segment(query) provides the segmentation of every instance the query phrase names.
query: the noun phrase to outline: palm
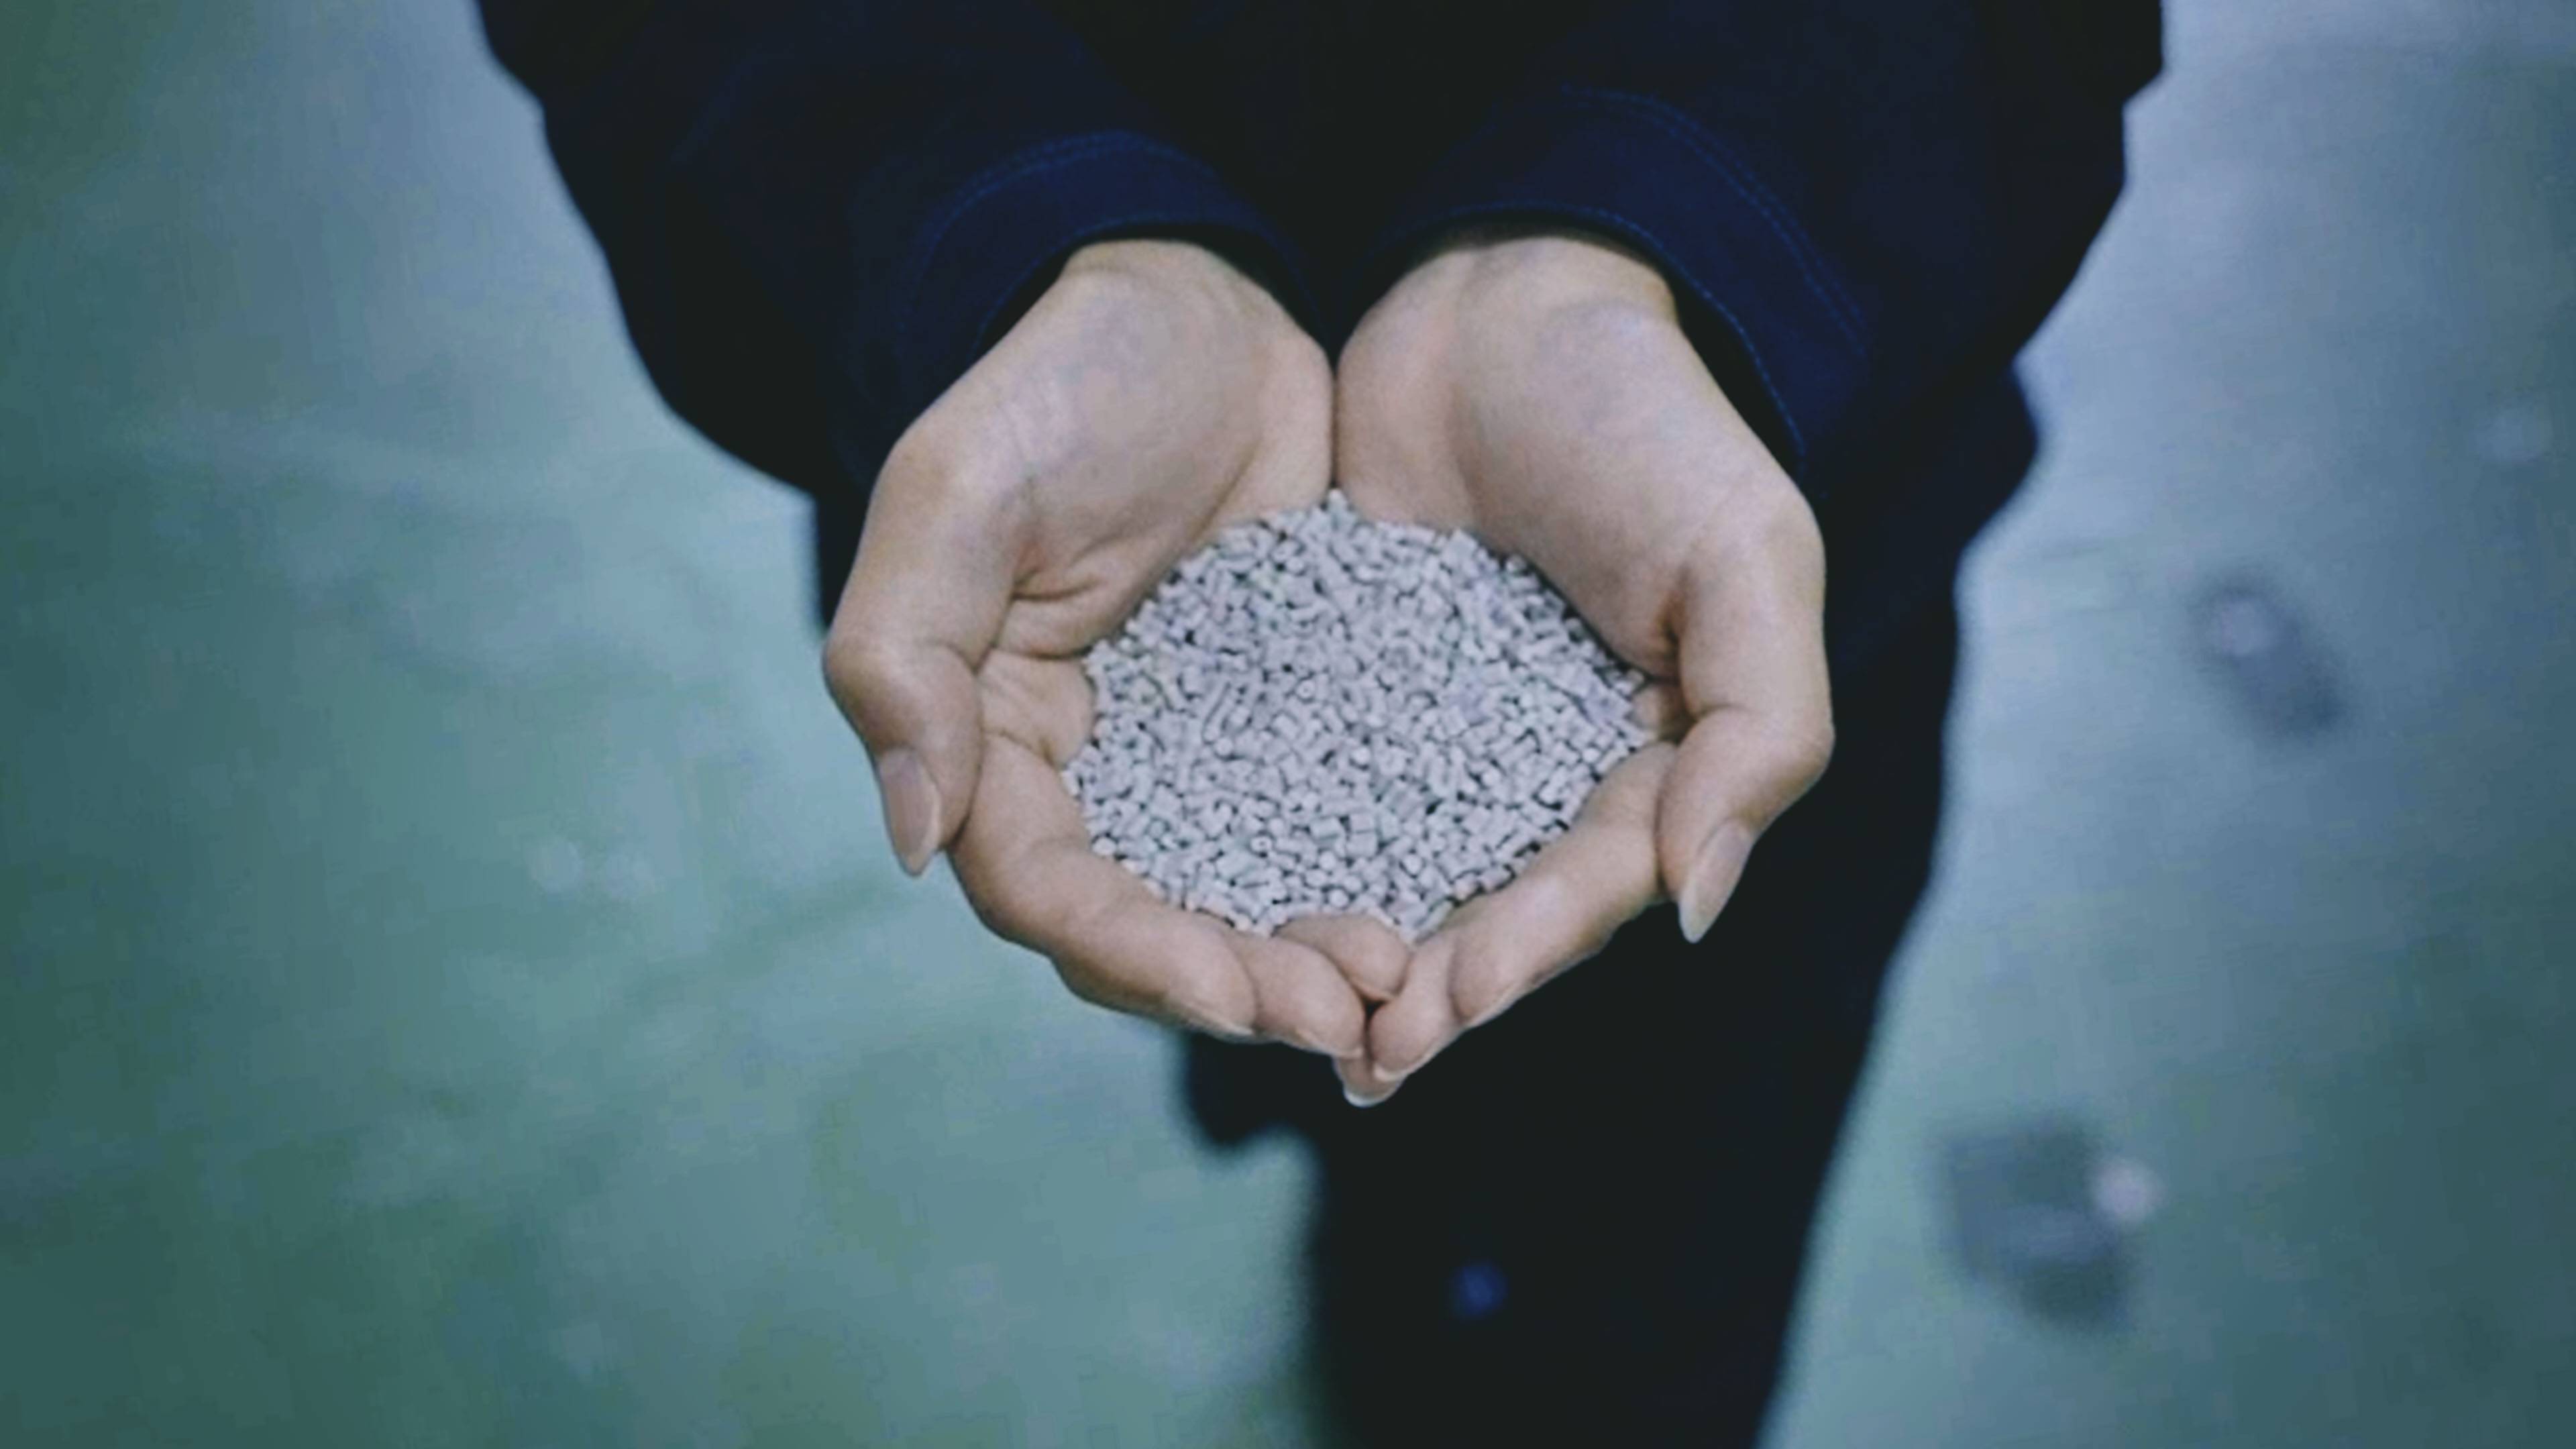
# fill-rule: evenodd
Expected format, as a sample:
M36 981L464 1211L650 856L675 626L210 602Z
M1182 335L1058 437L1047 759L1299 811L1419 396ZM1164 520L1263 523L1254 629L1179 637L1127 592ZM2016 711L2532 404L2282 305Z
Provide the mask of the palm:
M1618 926L1673 890L1703 930L1756 833L1812 780L1824 750L1821 553L1806 506L1719 390L1676 323L1670 296L1650 269L1600 245L1556 237L1461 248L1419 267L1374 308L1345 351L1338 378L1338 473L1358 506L1375 514L1469 530L1497 549L1529 558L1618 653L1656 679L1647 706L1680 739L1643 749L1602 782L1573 830L1541 854L1512 886L1461 910L1415 954L1402 995L1371 1023L1373 1075L1352 1078L1363 1093L1384 1089L1448 1041L1596 949Z
M1077 994L1117 1008L1231 1034L1265 1036L1345 1056L1360 1051L1365 1006L1354 980L1389 990L1403 957L1380 942L1326 956L1301 942L1257 940L1157 901L1138 878L1096 855L1059 771L1088 736L1092 705L1079 654L1114 628L1176 561L1224 526L1320 499L1330 468L1330 378L1320 352L1257 287L1205 253L1175 243L1122 242L1086 249L1007 336L912 427L882 472L826 658L836 695L877 756L892 830L911 869L944 842L971 904L998 933L1047 954Z

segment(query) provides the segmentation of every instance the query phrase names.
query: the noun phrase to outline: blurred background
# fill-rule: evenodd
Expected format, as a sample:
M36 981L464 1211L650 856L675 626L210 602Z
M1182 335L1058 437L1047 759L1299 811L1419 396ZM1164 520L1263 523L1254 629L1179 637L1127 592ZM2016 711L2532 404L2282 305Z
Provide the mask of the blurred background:
M0 8L0 1407L8 1445L1313 1445L1295 1272L1306 1164L1281 1142L1213 1159L1187 1137L1164 1039L1066 998L1042 963L986 939L947 883L904 883L881 842L866 770L818 686L800 503L700 443L659 409L621 336L603 272L542 154L533 109L486 60L467 4L16 4ZM2537 1446L2576 1443L2576 766L2576 8L2561 0L2173 0L2168 74L2133 110L2133 187L2029 364L2053 440L2033 484L1975 555L1945 865L1915 933L1830 1203L1776 1446Z

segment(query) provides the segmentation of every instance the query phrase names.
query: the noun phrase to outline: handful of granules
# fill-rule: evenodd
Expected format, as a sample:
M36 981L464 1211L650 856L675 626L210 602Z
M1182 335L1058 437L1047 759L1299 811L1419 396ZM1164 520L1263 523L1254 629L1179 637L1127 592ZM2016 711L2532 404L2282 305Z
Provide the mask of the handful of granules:
M1525 561L1499 558L1466 534L1366 520L1335 490L1319 505L1231 528L1179 565L1118 633L1092 647L1084 662L1097 699L1093 735L1064 771L1099 853L1127 864L1164 899L1264 934L1299 916L1359 912L1374 915L1411 941L1431 932L1457 903L1507 883L1547 841L1564 833L1597 780L1649 737L1634 712L1643 676L1614 659L1562 598Z

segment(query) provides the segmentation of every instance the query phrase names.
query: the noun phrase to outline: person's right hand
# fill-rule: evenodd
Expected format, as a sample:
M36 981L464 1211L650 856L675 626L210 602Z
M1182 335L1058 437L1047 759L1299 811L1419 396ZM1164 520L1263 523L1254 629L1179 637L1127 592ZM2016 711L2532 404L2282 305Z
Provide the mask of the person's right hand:
M1264 289L1208 251L1179 242L1122 239L1079 249L1028 313L901 437L878 478L857 557L824 648L827 682L875 761L892 843L905 870L918 874L943 846L975 911L996 933L1047 955L1075 994L1103 1005L1232 1037L1276 1039L1345 1059L1365 1053L1365 1001L1394 994L1408 953L1390 931L1352 920L1306 922L1264 940L1158 900L1128 868L1096 854L1059 771L1089 736L1093 705L1080 654L1116 628L1177 561L1226 526L1320 500L1332 468L1332 379L1324 354Z

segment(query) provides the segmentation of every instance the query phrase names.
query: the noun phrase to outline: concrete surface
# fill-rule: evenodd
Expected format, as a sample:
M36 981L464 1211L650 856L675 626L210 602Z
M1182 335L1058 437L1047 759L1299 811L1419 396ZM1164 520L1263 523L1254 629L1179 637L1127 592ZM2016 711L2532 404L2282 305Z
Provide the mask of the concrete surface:
M817 686L797 506L669 421L624 346L600 269L538 150L530 109L481 56L465 3L75 6L39 0L0 12L0 491L0 1440L23 1445L1319 1445L1305 1402L1292 1259L1305 1167L1282 1146L1214 1161L1184 1135L1160 1038L1067 999L1039 962L985 939L947 885L907 886L879 841L865 769ZM1977 555L1949 846L1835 1190L1779 1446L2544 1446L2576 1436L2576 1076L2569 1072L2576 784L2561 740L2576 697L2576 13L2551 0L2190 0L2175 6L2172 73L2136 111L2133 194L2031 365L2055 438L2039 478ZM2056 1112L2089 1121L2153 1186L2125 1325L2070 1333L1961 1278L1945 1249L1933 1158L1945 1132ZM2335 730L2293 741L2251 730L2195 654L2188 601L2225 569L2254 569L2307 617L2349 696Z

